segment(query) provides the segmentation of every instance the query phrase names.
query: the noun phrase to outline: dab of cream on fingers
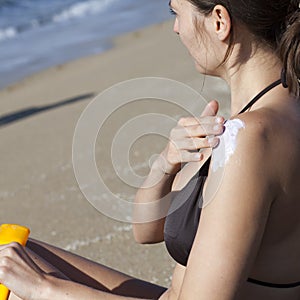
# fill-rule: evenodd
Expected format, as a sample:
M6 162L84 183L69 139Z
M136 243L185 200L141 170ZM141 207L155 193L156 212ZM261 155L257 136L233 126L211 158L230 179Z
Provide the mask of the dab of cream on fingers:
M229 120L224 124L225 128L225 129L224 133L220 136L220 141L219 145L215 148L213 149L212 156L212 164L211 168L213 172L216 172L219 168L223 168L235 151L237 146L237 137L238 133L240 130L245 128L245 126L244 122L239 119L232 119L234 120Z

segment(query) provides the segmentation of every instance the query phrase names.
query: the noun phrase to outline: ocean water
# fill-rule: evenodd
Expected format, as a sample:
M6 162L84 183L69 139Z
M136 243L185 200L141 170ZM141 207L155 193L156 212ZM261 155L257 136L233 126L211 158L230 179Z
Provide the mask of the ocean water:
M117 35L167 20L170 16L168 6L168 0L39 0L0 0L0 89L45 68L85 56L102 52L111 47L111 39Z

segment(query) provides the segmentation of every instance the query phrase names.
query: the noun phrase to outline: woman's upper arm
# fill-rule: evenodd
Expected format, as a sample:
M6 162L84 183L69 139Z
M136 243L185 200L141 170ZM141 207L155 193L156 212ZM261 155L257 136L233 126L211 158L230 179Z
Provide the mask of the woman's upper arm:
M218 163L213 172L211 168L207 183L207 191L197 233L190 256L181 292L179 299L196 299L225 300L234 299L242 282L246 280L259 249L273 199L272 184L269 172L267 155L268 147L265 129L259 125L251 125L236 131L236 148L231 148L232 153L224 165ZM221 147L227 141L221 140Z

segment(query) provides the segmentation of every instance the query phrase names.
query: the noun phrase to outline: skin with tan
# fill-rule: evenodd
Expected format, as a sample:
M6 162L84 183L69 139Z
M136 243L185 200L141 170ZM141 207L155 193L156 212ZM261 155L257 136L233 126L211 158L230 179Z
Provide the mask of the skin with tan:
M238 116L246 127L236 135L236 148L234 153L219 171L224 175L216 187L215 172L210 171L205 188L216 191L203 208L197 233L186 268L178 264L174 271L172 285L168 290L133 278L62 250L38 241L30 240L26 250L15 244L0 247L0 281L13 291L10 299L163 299L248 300L252 299L295 300L300 298L300 288L280 289L259 286L245 282L248 277L275 283L287 283L300 281L300 204L299 200L300 162L300 104L282 86L278 86L264 96L247 112ZM247 102L267 86L279 78L282 67L277 57L272 50L263 46L242 26L236 26L237 38L233 51L227 62L221 66L228 44L232 24L227 10L218 4L210 15L205 17L198 13L190 3L184 0L173 0L170 5L176 14L174 29L190 53L198 72L221 77L230 85L232 97L231 105L233 120ZM216 102L211 102L201 117L181 119L177 126L171 133L172 140L155 163L145 183L161 179L155 186L140 189L135 197L137 203L154 201L182 188L198 170L211 153L211 148L219 143L219 139L208 140L207 136L219 136L223 131L224 119L216 117L218 106ZM134 234L139 243L155 243L163 240L164 218L153 222L134 225ZM194 25L195 17L201 26L201 33ZM197 150L206 149L200 155L190 150ZM180 162L188 162L181 171Z

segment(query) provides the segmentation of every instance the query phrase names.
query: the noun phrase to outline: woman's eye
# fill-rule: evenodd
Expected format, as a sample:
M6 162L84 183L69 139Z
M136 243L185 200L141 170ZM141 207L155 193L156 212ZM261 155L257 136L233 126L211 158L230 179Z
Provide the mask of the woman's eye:
M170 9L170 14L176 16L177 15L175 11L171 8Z

